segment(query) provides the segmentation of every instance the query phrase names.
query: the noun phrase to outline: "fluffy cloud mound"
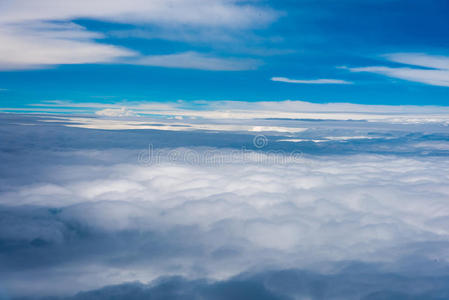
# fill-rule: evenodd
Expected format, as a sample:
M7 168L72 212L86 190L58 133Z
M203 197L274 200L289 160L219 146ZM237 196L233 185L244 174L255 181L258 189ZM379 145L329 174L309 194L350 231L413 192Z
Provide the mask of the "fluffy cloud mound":
M101 110L96 112L96 115L100 116L113 117L126 117L133 116L136 114L125 107L122 107L118 109L114 109L110 108Z
M179 299L180 295L184 299L240 299L244 300L249 299L279 300L284 299L360 299L364 300L381 299L394 299L398 300L407 299L443 299L449 291L443 278L423 277L414 279L388 274L379 273L371 266L352 266L352 269L341 274L327 275L321 275L311 272L297 270L269 271L253 274L247 274L224 281L214 282L202 280L189 281L179 277L164 278L147 285L132 283L106 287L98 290L80 293L70 299L77 300L96 299Z
M449 248L448 167L447 150L429 147L436 138L439 145L448 139L447 134L429 135L429 131L418 140L416 132L394 133L375 140L332 140L310 149L310 143L284 142L272 153L269 147L235 151L246 139L252 141L253 134L209 134L204 132L106 131L73 128L39 122L38 118L9 117L4 118L0 134L5 142L1 147L0 190L0 280L5 290L13 296L69 295L84 290L99 290L78 294L74 299L121 298L168 298L181 294L198 298L222 299L227 297L269 299L305 298L314 299L363 299L420 297L437 299L447 290L442 282L449 276L447 252ZM144 154L146 143L153 143L159 160L148 160ZM287 155L295 150L302 150L304 155L292 158ZM181 276L185 279L161 279L165 276ZM136 281L151 284L119 284ZM121 286L99 289L107 285ZM302 138L311 133L301 132ZM367 130L380 130L374 126ZM403 150L405 144L412 149Z

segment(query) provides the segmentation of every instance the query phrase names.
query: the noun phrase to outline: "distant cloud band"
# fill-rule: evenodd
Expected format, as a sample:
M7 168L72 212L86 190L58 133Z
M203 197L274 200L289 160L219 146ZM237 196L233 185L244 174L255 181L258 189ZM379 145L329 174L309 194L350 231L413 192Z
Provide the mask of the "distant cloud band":
M272 77L271 79L272 81L289 83L304 84L353 84L353 82L345 81L346 80L330 79L326 79L306 80L301 80L291 79L284 77Z

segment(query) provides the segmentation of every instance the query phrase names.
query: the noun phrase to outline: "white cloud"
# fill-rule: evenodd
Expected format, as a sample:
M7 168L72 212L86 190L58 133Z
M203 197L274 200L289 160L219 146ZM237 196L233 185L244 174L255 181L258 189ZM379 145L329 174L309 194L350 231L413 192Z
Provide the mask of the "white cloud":
M379 74L394 78L395 78L437 86L442 86L449 87L449 57L443 56L433 56L424 54L406 53L401 53L397 54L390 54L386 56L390 61L420 67L426 67L424 68L398 67L375 66L352 68L348 68L352 72L366 72Z
M1 194L2 204L16 208L22 215L10 212L0 228L0 238L26 245L38 239L49 243L44 254L64 258L64 264L47 265L45 261L33 266L48 276L26 278L30 269L24 268L1 280L7 287L14 282L45 282L58 275L61 282L72 282L61 286L66 292L135 280L146 282L160 276L176 274L191 278L204 277L222 279L253 268L311 268L318 271L321 264L351 260L369 263L391 263L412 254L447 262L445 241L449 241L449 231L442 224L449 214L447 203L447 160L443 158L402 158L394 156L372 156L368 155L309 157L288 164L258 163L223 150L222 155L232 155L234 161L213 167L179 162L141 165L128 159L137 157L133 151L124 152L84 150L59 154L52 152L33 153L50 157L55 161L45 166L40 179L32 184L17 182ZM22 211L21 204L63 208L56 216ZM197 151L204 154L201 149L168 149L162 153ZM412 246L420 244L427 250L422 254ZM226 250L231 254L220 259L215 255ZM22 255L19 249L9 255L17 259ZM39 286L29 284L26 289L31 292ZM39 247L31 250L40 257ZM82 273L83 280L75 280ZM78 253L69 251L74 246ZM116 161L110 164L108 157Z
M126 117L133 116L136 114L125 107L122 107L118 109L110 108L108 108L95 112L95 114L100 116L115 117Z
M222 281L190 280L186 278L174 277L162 278L148 284L136 283L127 283L105 287L81 293L64 300L81 300L94 298L100 300L120 297L128 299L136 295L146 299L178 299L180 294L185 299L201 299L216 300L223 299L223 294L232 294L232 299L305 299L309 300L326 299L344 299L349 300L372 299L417 299L438 300L446 297L449 291L444 276L426 276L418 273L412 276L398 275L392 275L387 272L377 270L375 265L359 265L349 263L345 266L353 271L342 271L329 275L325 275L304 270L269 270L260 272L250 272Z
M289 83L306 84L353 84L353 83L348 81L335 79L325 79L307 80L303 80L291 79L283 77L272 77L271 80L273 81Z
M214 1L194 0L183 1L177 0L164 1L160 0L145 1L141 0L126 1L122 0L112 2L102 0L82 1L67 0L61 1L49 0L0 2L0 70L8 70L38 68L61 64L106 63L121 63L142 64L175 67L186 67L186 60L182 55L144 57L132 50L99 42L103 36L73 23L75 19L84 18L135 25L152 24L165 28L188 26L198 28L211 27L231 30L252 28L267 24L277 18L277 13L267 8L263 8L253 3L242 3L238 1L212 0ZM227 60L199 54L185 54L195 60L190 68L230 70L251 68L255 65L248 61Z
M140 118L124 119L119 120L115 119L82 117L61 116L57 117L50 117L42 120L42 122L54 123L55 122L64 122L66 127L72 127L109 130L146 130L150 129L168 131L185 131L202 130L228 132L250 132L295 133L301 132L308 129L304 128L281 126L266 126L258 125L258 126L243 124L217 124L213 121L207 122L190 122L180 116L176 116L165 121L161 120ZM135 116L135 113L124 108L120 109L106 109L96 112L96 114L105 117L124 117Z
M269 9L260 7L247 2L232 0L168 0L153 0L149 1L143 0L117 0L112 2L105 0L65 0L61 1L55 0L39 0L30 2L25 0L20 0L12 2L0 2L0 19L2 23L25 23L37 21L52 21L57 20L64 21L82 18L86 18L130 24L140 24L144 23L171 26L182 25L232 27L237 28L252 27L266 24L273 21L277 17L277 13Z
M260 61L253 59L227 58L221 58L195 52L184 52L184 53L161 55L157 55L142 57L132 63L134 64L152 66L175 68L181 68L194 69L218 71L234 71L256 69L261 63Z
M22 26L12 25L1 25L0 30L0 70L8 70L38 68L61 64L105 63L115 61L123 57L128 57L137 55L137 53L127 49L115 46L99 43L92 40L95 38L101 38L101 35L86 31L83 27L72 23L54 24L40 23L27 24Z
M449 57L447 56L430 55L423 53L396 53L392 54L388 54L384 56L391 61L406 64L423 67L436 69L440 69L449 70Z
M449 70L433 70L425 69L403 68L395 68L389 67L375 66L373 67L369 67L353 68L349 69L353 72L366 72L379 74L394 78L423 83L436 86L449 86Z
M100 119L111 125L127 120L109 120L93 116L79 119L68 116L53 119L53 123L43 122L48 116L35 117L10 114L1 116L1 131L0 172L0 282L14 295L39 295L75 293L82 290L137 280L144 282L163 276L182 275L188 278L225 279L248 270L285 269L297 268L326 273L338 269L348 261L373 264L387 269L390 274L424 272L433 276L448 266L449 230L447 135L447 129L439 125L405 125L359 122L316 122L276 120L235 120L231 125L219 120L209 121L210 128L224 128L232 133L174 132L151 130L110 131L65 127L70 122L86 123L86 119ZM254 142L255 130L282 128L289 127L300 131L282 133L270 138L265 147L251 152L244 147ZM300 104L304 110L317 108L316 104L287 102L277 108L288 111ZM363 106L328 104L325 109L342 110L349 107L355 111ZM138 119L133 123L134 128L155 125L155 120ZM260 102L258 108L271 109L278 103ZM142 108L165 109L167 104L150 104ZM304 155L289 157L293 150L308 150ZM328 142L303 145L299 139ZM395 107L396 111L413 111L413 107ZM232 103L233 107L244 108L249 103ZM197 120L191 120L191 125L203 125ZM383 111L384 107L374 107L372 111ZM128 108L111 107L120 112ZM96 109L95 103L84 104ZM103 103L101 109L112 109ZM309 130L298 130L306 124ZM165 120L174 124L180 120ZM55 101L53 105L66 105Z

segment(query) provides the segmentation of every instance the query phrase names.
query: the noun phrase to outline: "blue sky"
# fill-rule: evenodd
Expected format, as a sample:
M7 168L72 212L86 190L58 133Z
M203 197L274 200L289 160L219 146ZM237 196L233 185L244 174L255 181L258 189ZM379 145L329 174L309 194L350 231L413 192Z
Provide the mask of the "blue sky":
M201 100L277 101L291 99L312 102L345 102L365 104L382 104L447 105L449 92L449 2L442 0L418 1L395 0L369 1L342 0L300 1L140 1L116 1L113 5L103 1L69 1L63 6L52 0L43 0L31 5L25 1L0 1L0 57L0 99L3 107L19 107L48 100L68 100L76 102L99 102ZM282 78L273 82L272 77Z

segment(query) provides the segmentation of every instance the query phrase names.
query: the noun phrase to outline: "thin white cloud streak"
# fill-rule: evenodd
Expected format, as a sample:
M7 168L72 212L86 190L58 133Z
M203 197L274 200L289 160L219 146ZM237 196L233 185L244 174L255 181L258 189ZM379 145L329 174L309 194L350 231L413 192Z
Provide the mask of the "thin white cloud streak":
M404 64L428 68L426 69L421 68L401 67L372 66L366 67L348 68L352 72L365 72L378 74L394 78L436 86L449 87L449 57L443 56L434 56L425 54L405 53L400 53L396 54L389 54L384 56L391 61Z
M261 36L249 30L239 30L223 28L213 28L209 27L203 28L173 27L168 28L159 26L156 28L148 28L124 30L113 30L106 33L109 36L119 38L161 39L165 40L190 43L195 45L212 47L220 52L225 52L231 54L239 54L261 56L261 57L296 53L297 51L293 49L284 49L273 47L266 47L260 44L267 42L282 41L280 37Z
M366 72L379 74L387 76L393 78L403 79L404 80L422 83L430 85L449 87L449 70L431 70L425 69L403 68L397 68L378 66L372 66L374 67L350 68L351 72Z
M271 80L277 82L293 83L298 84L342 84L346 85L349 84L353 84L353 82L345 81L346 80L330 79L325 79L307 80L303 80L291 79L283 77L272 77Z
M392 54L388 54L384 56L391 61L406 64L417 66L430 68L439 69L449 70L449 57L446 56L430 55L423 53L396 53Z
M235 71L256 69L261 63L260 61L253 59L227 58L221 58L195 52L186 52L182 53L165 55L157 55L142 57L132 62L134 64L148 66L152 66L174 68L178 68L195 69L215 71Z
M163 62L161 56L145 57L134 51L113 45L104 44L98 41L104 36L70 22L78 18L84 18L135 25L152 24L163 27L191 26L199 28L212 27L224 30L247 29L265 25L275 20L278 14L270 9L260 7L254 4L247 4L236 1L215 0L211 1L197 0L182 1L178 0L168 1L157 0L149 1L136 0L126 1L121 0L112 2L102 0L84 1L72 1L39 0L30 2L28 1L0 2L0 70L9 70L43 68L61 64L108 63L128 63L154 65L185 68L187 62L176 55L164 57L168 60ZM235 58L228 61L223 58L208 57L197 54L195 63L189 67L195 68L228 70L243 69L250 63L242 60L240 66Z

